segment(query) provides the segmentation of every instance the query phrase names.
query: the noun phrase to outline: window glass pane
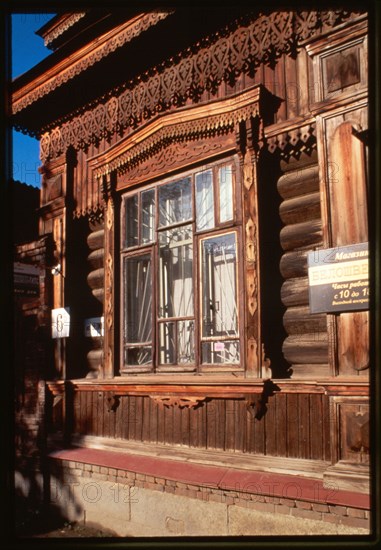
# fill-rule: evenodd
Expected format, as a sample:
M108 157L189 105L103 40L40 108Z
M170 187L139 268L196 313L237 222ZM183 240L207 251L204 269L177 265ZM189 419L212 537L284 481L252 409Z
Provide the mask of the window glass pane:
M170 322L168 323L160 323L159 328L159 335L160 341L159 356L161 365L168 364L176 364L176 347L175 322Z
M185 226L161 232L159 238L159 317L163 318L174 317L187 317L193 315L193 274L192 270L193 260L193 248L192 225Z
M138 196L134 195L126 200L126 246L130 247L138 245Z
M219 209L220 222L222 223L233 219L233 191L232 170L232 166L231 165L227 166L219 168L219 200L220 204Z
M236 278L236 243L235 234L231 233L202 240L202 315L203 327L202 336L207 337L238 337L237 285Z
M141 198L141 243L143 244L155 241L154 240L155 216L155 192L153 189L142 193Z
M150 365L152 362L152 345L148 346L127 347L125 351L125 365L138 365L140 366L145 365Z
M194 320L186 320L182 321L177 321L177 340L178 344L177 357L177 364L188 363L192 363L195 361L194 352L195 347L194 344Z
M149 343L152 338L152 291L151 268L151 259L149 254L144 256L124 258L124 265L125 303L125 322L124 331L125 343Z
M239 364L240 360L240 355L239 342L235 340L229 341L224 340L220 342L202 342L202 362L210 364Z
M214 227L214 196L213 189L212 170L208 170L196 174L196 214L197 212L196 222L197 230L202 230L212 228Z
M195 346L194 341L194 320L180 320L182 321L160 323L159 327L160 343L159 356L161 365L168 364L185 364L194 363L195 360L194 353Z
M180 222L186 221L192 218L191 182L191 181L190 177L159 187L159 212L160 210L159 220L160 226L165 226Z

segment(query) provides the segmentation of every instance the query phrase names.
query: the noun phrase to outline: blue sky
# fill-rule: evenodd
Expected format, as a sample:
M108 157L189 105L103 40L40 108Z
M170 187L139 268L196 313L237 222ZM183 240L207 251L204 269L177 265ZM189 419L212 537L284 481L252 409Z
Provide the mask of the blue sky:
M28 70L50 54L52 51L45 47L43 40L40 36L36 35L35 31L42 27L55 14L39 13L19 14L12 14L12 78L15 78ZM40 176L38 172L38 168L41 163L39 159L39 146L38 141L19 132L13 131L13 178L31 185L40 187Z

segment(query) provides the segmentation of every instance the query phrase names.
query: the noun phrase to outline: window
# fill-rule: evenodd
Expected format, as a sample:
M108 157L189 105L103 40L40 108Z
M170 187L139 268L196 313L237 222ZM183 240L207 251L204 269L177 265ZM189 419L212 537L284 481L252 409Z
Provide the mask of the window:
M240 210L235 207L241 202L236 199L235 160L221 163L126 194L122 201L122 325L123 329L121 373L158 372L184 372L242 370L240 316L241 306L239 302L241 269L238 261L241 238Z

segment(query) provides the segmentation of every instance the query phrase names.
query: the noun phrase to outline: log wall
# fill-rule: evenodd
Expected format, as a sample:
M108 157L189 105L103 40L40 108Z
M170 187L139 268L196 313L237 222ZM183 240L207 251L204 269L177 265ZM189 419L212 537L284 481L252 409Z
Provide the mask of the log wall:
M87 244L90 251L87 258L89 272L87 278L87 282L91 290L93 295L99 301L99 316L102 315L104 296L104 223L101 221L90 223L90 232L87 238ZM96 337L90 339L90 349L87 354L87 362L89 370L88 377L97 377L101 369L103 362L103 338Z
M284 281L281 291L282 302L286 309L283 319L283 325L288 335L283 344L283 353L285 358L291 365L293 377L317 377L329 375L327 323L325 314L310 314L309 310L307 253L322 246L323 241L320 205L319 179L316 152L309 157L305 156L282 166L284 172L278 181L278 191L283 200L278 211L284 226L280 233L280 241L284 253L280 262L280 268Z

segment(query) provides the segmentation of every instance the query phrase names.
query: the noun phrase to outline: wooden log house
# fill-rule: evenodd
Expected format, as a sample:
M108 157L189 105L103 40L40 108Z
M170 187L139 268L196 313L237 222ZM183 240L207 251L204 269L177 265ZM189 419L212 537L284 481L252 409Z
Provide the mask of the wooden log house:
M367 305L312 311L310 269L328 249L342 255L368 241L367 131L368 127L367 12L347 9L263 11L240 7L90 10L58 14L38 31L53 54L12 83L12 125L40 140L41 178L39 233L54 240L54 269L45 271L53 289L46 305L52 312L52 351L46 383L46 436L51 448L49 472L54 483L69 471L83 483L121 482L146 494L166 500L188 498L188 512L161 518L160 512L140 534L199 534L186 523L201 498L238 511L248 500L262 512L362 528L369 528L369 358ZM103 517L104 524L119 523L118 533L126 533L139 523L132 505L128 516ZM79 504L89 518L98 519L89 493ZM235 483L211 482L213 470ZM271 491L258 481L264 471ZM218 533L234 534L224 525ZM241 533L256 533L252 525Z

